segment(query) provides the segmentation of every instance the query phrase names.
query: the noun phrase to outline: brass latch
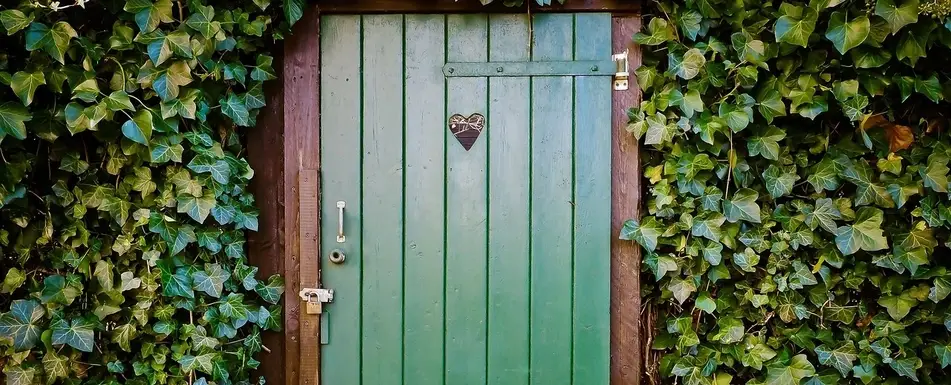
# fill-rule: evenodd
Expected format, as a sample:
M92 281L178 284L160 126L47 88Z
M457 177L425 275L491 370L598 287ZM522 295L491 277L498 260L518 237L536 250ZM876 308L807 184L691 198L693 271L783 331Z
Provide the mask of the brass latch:
M630 76L628 62L628 50L626 50L622 53L612 55L613 62L615 63L616 69L614 80L614 90L619 91L624 91L629 89L629 80Z

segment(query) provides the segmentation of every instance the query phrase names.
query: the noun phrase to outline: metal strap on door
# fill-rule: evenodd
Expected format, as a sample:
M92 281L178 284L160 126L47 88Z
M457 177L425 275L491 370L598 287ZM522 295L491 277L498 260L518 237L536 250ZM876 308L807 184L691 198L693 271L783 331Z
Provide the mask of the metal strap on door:
M550 76L614 76L614 89L620 91L628 89L630 76L628 64L628 50L622 53L613 55L611 60L547 61L491 62L454 62L446 63L443 68L443 74L447 77L527 77Z

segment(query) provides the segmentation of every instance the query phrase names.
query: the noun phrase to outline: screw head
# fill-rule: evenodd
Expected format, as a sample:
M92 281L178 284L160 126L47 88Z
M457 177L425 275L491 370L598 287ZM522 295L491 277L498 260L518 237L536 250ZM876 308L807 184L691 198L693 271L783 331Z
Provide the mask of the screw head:
M448 70L449 73L454 73L454 68L450 67Z
M599 67L597 66L593 66L591 69L592 72L596 72L599 71Z
M497 72L502 73L504 70L504 68L502 67L498 67L497 70Z

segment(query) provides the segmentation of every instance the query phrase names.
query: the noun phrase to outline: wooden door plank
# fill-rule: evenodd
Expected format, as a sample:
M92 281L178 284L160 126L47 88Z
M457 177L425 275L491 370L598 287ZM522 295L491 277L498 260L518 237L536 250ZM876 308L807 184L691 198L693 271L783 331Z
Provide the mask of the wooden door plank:
M418 385L442 385L444 377L443 356L443 323L444 253L445 136L447 132L445 112L445 80L441 71L445 56L445 15L406 15L405 28L410 35L405 40L405 109L406 145L405 222L404 348L404 383Z
M487 157L487 141L483 134L467 152L452 135L446 135L446 186L447 190L446 205L446 313L445 338L446 384L459 385L486 383L486 283L487 193L486 167ZM485 61L487 57L487 17L483 15L450 15L447 20L448 42L447 60L462 61ZM467 116L474 113L487 114L487 78L454 78L447 81L447 116L457 113ZM492 130L492 122L487 122L485 130Z
M322 384L358 385L360 380L361 346L361 219L361 155L362 151L361 124L361 21L359 16L331 16L322 18L321 43L321 127L321 176L322 216L324 224L321 228L322 285L335 291L334 303L325 306L323 321L327 323L329 345L324 345L321 354ZM338 211L336 201L345 201L345 228L346 242L342 244L336 242ZM344 264L332 264L327 258L331 251L340 248L347 257Z
M610 375L610 302L611 178L611 101L612 79L608 77L581 76L575 78L574 117L574 246L573 370L574 384L608 384ZM577 14L575 22L575 60L596 60L611 57L611 14Z
M531 252L531 363L531 384L546 385L570 384L571 380L572 272L572 223L573 219L572 184L572 93L573 79L569 77L539 77L532 80L532 153ZM546 14L536 16L534 22L533 60L572 60L573 35L573 14Z
M611 280L612 284L611 297L611 349L612 355L611 384L622 385L641 385L642 371L650 373L649 368L643 368L643 355L645 351L642 345L640 323L641 306L640 291L640 272L641 260L640 249L634 242L618 240L618 236L624 221L631 218L639 218L641 201L641 176L638 141L624 129L628 122L627 109L640 104L641 94L639 88L633 83L629 90L613 92L612 101L612 207ZM629 48L629 65L631 73L640 66L641 58L640 47L633 44L632 37L641 27L640 16L614 17L612 26L614 52L622 52Z
M403 104L403 15L375 15L363 17L363 66L364 70L363 95L363 205L362 209L363 225L363 335L362 380L363 384L401 384L403 343L402 339L403 263Z
M528 380L529 352L529 274L530 130L530 79L526 77L490 78L489 83L489 115L487 119L493 129L485 132L489 146L489 259L488 358L487 368L489 385L527 384ZM489 22L490 38L489 61L530 61L528 19L526 15L492 15Z
M478 0L421 0L417 1L397 0L322 0L316 3L322 13L483 13L487 12L504 13L523 13L526 7L508 7L503 5L501 0L484 7ZM633 12L639 11L641 2L630 0L573 0L560 4L556 2L548 6L540 7L533 0L530 4L532 13L549 12Z

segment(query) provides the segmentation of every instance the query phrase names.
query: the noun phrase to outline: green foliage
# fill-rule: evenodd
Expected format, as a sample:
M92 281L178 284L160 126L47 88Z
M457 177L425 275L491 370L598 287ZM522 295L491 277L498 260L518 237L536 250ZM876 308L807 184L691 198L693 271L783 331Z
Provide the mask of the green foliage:
M252 127L264 102L262 82L277 78L269 50L303 14L304 0L91 0L72 3L43 1L3 2L0 12L0 159L0 371L8 384L249 384L262 349L261 332L280 331L282 311L278 304L285 289L281 277L260 277L245 254L245 231L258 229L258 214L247 186L254 174L244 157L242 127Z
M766 2L707 0L681 2L661 0L633 40L643 46L643 66L636 71L644 102L630 111L629 131L654 151L642 151L648 189L647 216L626 222L619 237L639 243L645 251L643 270L653 278L643 292L659 314L652 348L663 353L658 366L663 383L704 384L878 384L945 383L951 374L951 264L947 259L951 236L951 200L948 195L951 154L947 100L951 95L951 81L945 68L951 49L951 24L930 5L913 0Z

